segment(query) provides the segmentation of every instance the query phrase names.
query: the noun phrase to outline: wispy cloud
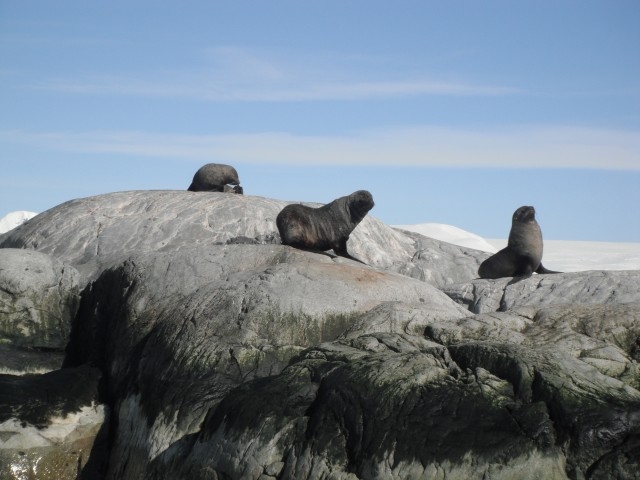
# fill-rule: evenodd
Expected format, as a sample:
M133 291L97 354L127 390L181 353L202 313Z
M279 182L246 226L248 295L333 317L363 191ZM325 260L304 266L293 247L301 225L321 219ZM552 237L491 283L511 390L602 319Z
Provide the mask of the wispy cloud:
M509 95L521 92L518 88L500 85L488 85L462 81L431 78L428 73L418 74L403 74L396 69L381 65L377 69L371 67L371 61L357 56L336 56L329 58L323 55L299 57L292 55L282 55L233 47L208 48L204 55L204 64L197 67L141 74L129 73L89 74L45 79L31 86L36 88L78 94L97 94L199 99L214 102L275 102L378 99L426 95L469 96Z
M113 76L98 76L77 80L55 79L38 85L38 88L49 89L68 93L122 95L146 97L178 97L216 102L275 102L353 100L379 99L426 95L469 96L505 95L517 93L517 89L506 87L439 82L424 80L396 81L368 81L321 83L312 83L293 85L268 85L260 84L252 86L211 81L204 74L201 79L193 78L175 79L175 81L152 81L141 78Z
M218 161L261 164L398 166L497 167L522 168L580 168L640 170L640 132L566 126L538 126L483 129L460 129L429 126L371 130L337 136L315 136L276 132L206 135L173 135L138 132L45 133L0 132L0 140L7 143L18 142L53 150L99 154L165 157L205 161Z

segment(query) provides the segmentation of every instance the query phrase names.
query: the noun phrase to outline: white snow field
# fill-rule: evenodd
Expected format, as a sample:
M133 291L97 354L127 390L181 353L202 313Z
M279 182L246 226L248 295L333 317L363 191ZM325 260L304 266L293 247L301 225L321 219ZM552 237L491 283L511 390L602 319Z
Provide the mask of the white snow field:
M0 234L4 233L15 228L38 214L34 212L24 211L15 211L6 215L0 219Z

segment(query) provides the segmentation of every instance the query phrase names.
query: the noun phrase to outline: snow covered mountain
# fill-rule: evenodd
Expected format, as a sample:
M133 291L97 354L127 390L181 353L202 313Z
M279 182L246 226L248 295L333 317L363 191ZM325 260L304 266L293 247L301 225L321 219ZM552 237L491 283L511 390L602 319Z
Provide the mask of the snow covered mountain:
M30 219L37 215L37 213L28 211L15 211L9 213L0 219L0 234L4 233L15 228Z
M418 233L425 236L457 245L493 253L498 250L483 238L477 235L451 225L435 223L422 223L424 224L400 225L392 225L392 227Z

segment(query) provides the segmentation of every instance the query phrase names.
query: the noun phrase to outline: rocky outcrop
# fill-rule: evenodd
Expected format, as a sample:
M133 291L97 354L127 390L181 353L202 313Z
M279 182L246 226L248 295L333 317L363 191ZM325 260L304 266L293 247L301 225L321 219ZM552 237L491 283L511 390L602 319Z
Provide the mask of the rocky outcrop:
M631 387L640 390L640 371L638 365L640 358L640 303L584 305L575 304L545 307L538 309L528 307L509 312L499 312L471 316L452 321L438 321L430 323L425 330L426 336L442 344L451 345L472 342L499 342L512 345L522 345L537 349L561 351L598 369L602 374L621 380Z
M417 233L403 230L397 230L413 240L414 244L411 262L395 269L400 273L417 278L440 288L453 284L463 283L478 278L478 270L480 263L490 256L491 254L470 248L456 245L423 236Z
M36 478L41 479L99 478L104 474L106 463L108 425L105 421L107 413L105 406L99 403L98 385L101 374L99 370L88 366L62 369L43 374L11 375L0 375L0 479Z
M43 478L78 478L84 471L83 478L100 477L104 471L107 450L106 423L106 406L100 403L98 389L101 370L85 366L61 370L65 349L69 340L72 322L76 315L80 301L80 274L72 267L41 252L22 249L0 249L0 479Z
M18 397L0 396L0 428L0 443L10 434L29 458L59 422L73 424L64 431L80 432L82 423L94 425L83 447L74 447L75 433L53 448L61 452L82 451L81 456L63 458L75 463L66 478L148 479L461 478L470 479L545 478L635 478L640 457L639 272L590 272L534 276L523 279L477 280L477 266L488 254L390 228L368 215L352 233L348 250L369 265L330 255L307 252L280 245L274 219L286 202L242 195L160 191L156 192L122 192L68 202L38 216L0 238L0 247L20 247L78 270L81 299L68 337L64 368L41 375L5 378ZM41 411L42 395L68 407ZM22 456L7 456L13 472L19 470ZM81 420L88 411L99 412L93 423ZM23 278L17 269L9 278Z
M605 456L614 463L624 461L625 449L619 449L629 435L636 435L640 420L636 414L640 393L601 375L572 358L540 353L525 347L510 348L499 344L465 344L449 349L419 337L393 334L374 334L326 344L305 351L281 375L245 384L232 392L206 418L198 434L184 439L155 460L150 478L160 478L165 471L173 478L210 478L210 472L217 472L216 478L469 478L513 478L524 479L581 477L587 471L597 478L601 472L591 460ZM572 388L565 392L562 384L567 368L575 369ZM606 426L599 421L608 418Z
M43 253L21 249L0 249L0 351L4 352L0 357L0 373L28 373L41 372L59 368L62 362L62 353L68 341L72 322L78 307L80 295L80 276L74 268Z
M354 327L363 315L379 306L390 302L413 305L438 312L438 318L457 318L466 312L440 291L423 282L396 274L379 271L348 260L268 244L264 245L222 245L211 248L198 247L174 253L161 252L135 255L118 267L104 272L85 292L67 358L68 366L94 362L109 375L108 387L118 424L118 436L110 467L112 478L139 478L149 462L182 436L196 432L209 409L225 397L232 388L253 379L278 374L292 358L305 348L335 339Z
M512 385L483 369L461 370L443 346L415 336L391 334L374 334L326 344L307 350L279 376L246 384L230 393L220 405L208 415L199 433L155 460L152 478L158 478L164 469L174 478L208 479L207 472L218 472L217 478L383 478L387 479L434 478L565 478L564 458L556 444L552 422L544 405L534 404L519 405L514 401Z
M548 275L533 275L526 278L505 278L494 280L480 279L465 283L443 286L443 291L458 303L464 305L475 313L482 313L512 310L527 306L540 307L549 305L630 303L640 301L640 271L589 271Z
M161 191L120 192L73 200L47 211L0 237L0 248L29 248L48 254L76 268L89 280L96 279L104 269L122 262L133 253L160 251L172 252L200 245L251 243L258 244L281 243L275 223L276 216L287 203L273 199L208 192ZM469 281L477 276L478 264L489 255L482 252L453 245L393 229L368 214L352 233L348 245L349 252L371 266L408 275L438 286L448 283Z

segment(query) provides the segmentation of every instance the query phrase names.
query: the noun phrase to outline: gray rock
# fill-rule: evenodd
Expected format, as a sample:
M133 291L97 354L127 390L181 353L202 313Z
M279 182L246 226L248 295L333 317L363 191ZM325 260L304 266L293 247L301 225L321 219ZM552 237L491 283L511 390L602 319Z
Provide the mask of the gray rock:
M91 363L103 372L102 396L112 413L106 474L108 479L355 478L635 478L640 457L639 272L585 272L519 279L475 280L478 266L488 254L393 229L368 215L350 236L348 251L370 265L280 245L274 220L286 202L256 197L218 193L158 191L114 193L65 203L0 237L0 246L37 250L79 270L83 289L62 370L50 373L62 376ZM41 411L7 398L0 393L0 412L10 412L2 426L12 428ZM66 393L86 407L86 397L70 387ZM23 446L34 450L39 437L29 432ZM20 284L24 274L17 270L7 278ZM59 397L44 389L33 398ZM49 428L50 418L45 411L40 427ZM92 447L97 459L106 448Z
M68 341L72 322L78 308L80 275L74 268L43 253L30 250L16 249L0 249L0 349L4 354L0 357L0 373L18 373L46 371L61 367L62 353Z
M98 402L98 384L101 374L97 369L85 366L77 368L65 369L37 375L30 374L21 376L0 375L0 479L38 478L65 479L77 478L86 480L100 478L104 473L107 443L106 406Z
M408 478L505 478L531 479L602 478L632 478L636 473L640 420L640 392L597 372L594 368L564 353L496 343L469 343L447 348L415 336L379 333L321 345L304 352L278 376L243 384L210 411L199 433L182 439L156 458L144 479L159 479L166 475L177 479L232 478L266 479L329 478L403 479Z
M635 389L640 389L640 311L640 302L632 304L575 305L546 307L539 310L530 325L524 331L527 345L540 346L548 346L573 356L594 367L605 375L619 379Z
M142 253L103 273L84 293L66 364L77 365L91 361L108 373L110 397L116 398L113 406L118 425L109 470L110 478L141 478L149 461L182 437L197 431L208 409L224 398L233 387L252 379L278 374L301 349L337 338L365 322L361 317L382 304L405 302L421 313L428 312L422 320L452 318L465 314L465 310L432 286L412 278L380 271L340 257L333 258L280 245L253 245L236 244L200 246L173 252Z
M598 463L605 458L627 475L634 475L635 465L622 463L625 452L638 438L640 393L603 376L571 357L536 352L525 347L515 348L498 344L466 344L450 349L414 336L379 333L321 345L304 352L278 376L247 383L232 391L206 418L199 433L182 439L155 459L145 478L203 479L207 478L288 479L307 478L382 479L429 478L567 479L612 472ZM574 384L566 385L566 373L574 371Z
M425 327L425 335L432 340L445 345L452 345L469 342L482 341L490 341L521 345L526 343L528 338L525 332L533 323L533 319L522 312L495 312L476 315L466 315L452 321L434 321Z
M355 318L346 331L339 338L352 338L366 334L381 333L405 333L411 335L423 336L426 328L435 323L451 324L469 314L460 306L444 302L435 301L431 298L431 301L420 303L400 302L396 301L390 302L384 302L370 310Z
M638 457L640 441L640 392L613 378L602 374L589 364L579 360L554 347L532 349L523 346L485 342L455 345L448 348L452 357L461 368L483 368L500 378L507 379L513 387L516 398L525 403L543 401L555 426L557 442L564 445L566 453L566 468L569 478L632 478L636 473L635 461Z
M501 342L514 345L523 345L535 348L550 348L572 356L596 368L603 374L620 380L636 389L640 389L640 348L638 342L640 335L640 303L633 304L565 305L545 307L538 310L529 307L507 312L498 312L469 316L455 320L435 321L427 325L425 330L427 337L445 345L453 345L470 342Z
M414 241L413 252L411 262L396 270L400 273L417 278L441 288L447 285L465 282L478 278L478 269L480 264L492 254L470 248L456 245L424 236L417 233L403 230L397 230Z
M533 275L527 278L517 279L506 278L494 280L475 280L471 282L444 286L443 291L458 303L467 306L473 313L482 313L514 310L525 306L538 307L553 305L588 304L615 304L640 302L640 271L587 271L550 275Z
M45 212L17 228L0 236L0 248L12 247L34 249L48 254L75 267L89 280L97 278L104 269L122 262L132 253L151 251L174 251L199 245L246 243L280 243L275 221L277 215L288 202L244 195L226 195L221 193L174 191L131 191L113 193L69 201ZM356 257L375 267L408 275L438 286L448 283L469 281L477 276L477 266L488 254L393 229L368 214L349 237L348 249Z

